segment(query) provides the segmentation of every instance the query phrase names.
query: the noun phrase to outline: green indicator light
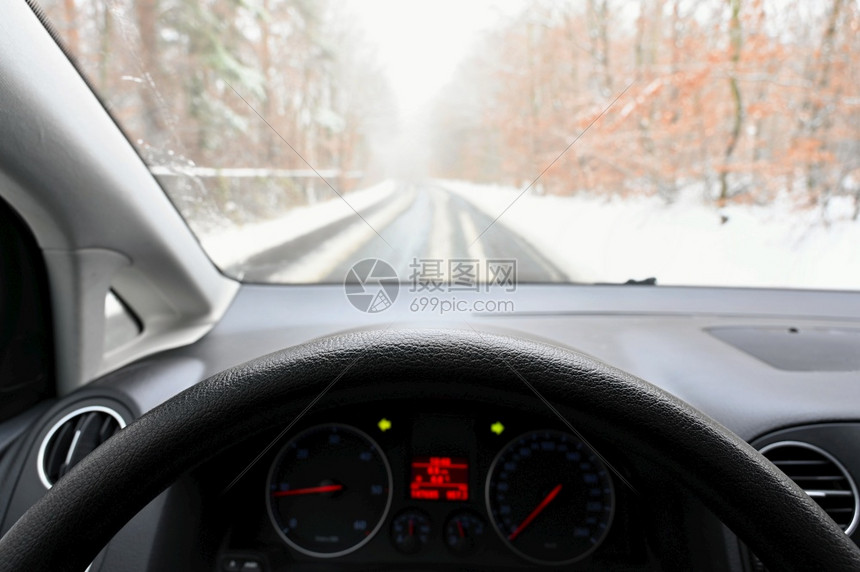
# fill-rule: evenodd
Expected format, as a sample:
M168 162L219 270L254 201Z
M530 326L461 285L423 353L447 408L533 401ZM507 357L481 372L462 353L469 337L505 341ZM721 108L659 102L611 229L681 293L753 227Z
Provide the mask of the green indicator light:
M490 428L493 433L497 435L501 435L503 432L505 428L503 424L502 423L497 421L490 426Z
M382 432L384 432L390 429L392 425L391 421L386 418L382 418L377 424L379 428Z

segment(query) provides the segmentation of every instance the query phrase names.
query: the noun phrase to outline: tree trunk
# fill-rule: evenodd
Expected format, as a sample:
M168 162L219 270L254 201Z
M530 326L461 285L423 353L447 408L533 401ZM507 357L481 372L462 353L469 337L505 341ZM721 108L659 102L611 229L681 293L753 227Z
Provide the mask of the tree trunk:
M264 98L261 111L262 116L272 124L276 119L272 117L273 103L275 92L271 78L270 26L269 21L270 17L269 0L263 0L260 22L261 35L260 40L260 63L264 86ZM270 164L274 160L276 146L270 129L264 122L260 122L260 139L265 149L264 155Z
M740 20L740 6L741 0L731 0L730 36L732 69L729 80L731 95L734 108L733 123L728 143L724 155L724 163L720 175L720 189L719 201L722 206L729 199L728 181L728 167L740 137L743 120L743 106L741 94L737 79L737 70L743 42Z
M608 0L589 0L587 9L588 17L588 25L592 56L596 62L599 72L593 74L598 90L603 97L609 97L612 93L612 77L610 67L608 25L609 16L608 9Z
M140 39L140 59L142 68L141 73L145 82L145 87L139 91L143 107L142 115L145 135L151 144L156 138L165 134L165 127L161 117L164 110L160 109L157 82L161 77L160 70L158 32L158 0L136 0L135 5L135 14L137 19Z
M113 24L111 11L109 6L102 6L102 20L100 40L99 80L100 89L106 92L109 88L108 83L108 72L112 55L111 48L111 44Z
M844 0L834 0L825 31L822 38L821 45L816 63L816 69L820 71L815 82L816 88L814 92L818 94L825 93L830 84L830 79L837 25ZM811 202L825 206L829 198L829 190L818 188L822 186L822 162L818 159L813 159L807 164L806 183ZM819 131L829 129L831 122L820 100L813 100L810 105L811 109L806 131L806 137L815 137ZM826 137L821 142L820 151L825 151Z
M63 0L63 4L65 12L67 31L66 40L69 49L71 53L76 55L79 54L79 35L77 25L77 10L75 4L75 0Z

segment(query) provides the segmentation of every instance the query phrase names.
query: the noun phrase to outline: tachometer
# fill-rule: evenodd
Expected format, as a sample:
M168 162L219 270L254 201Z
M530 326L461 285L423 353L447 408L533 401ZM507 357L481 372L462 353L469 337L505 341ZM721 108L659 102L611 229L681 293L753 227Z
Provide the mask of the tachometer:
M605 466L589 447L572 435L557 431L547 430L527 433L513 440L498 454L491 467L486 486L487 507L495 530L512 549L527 559L538 563L556 565L580 560L597 548L608 532L614 509L614 491L612 481Z
M337 424L327 424L307 429L289 441L279 453L270 471L266 493L270 516L277 531L288 544L300 552L317 557L337 557L353 551L368 542L382 526L391 502L391 470L383 452L369 436L353 427Z

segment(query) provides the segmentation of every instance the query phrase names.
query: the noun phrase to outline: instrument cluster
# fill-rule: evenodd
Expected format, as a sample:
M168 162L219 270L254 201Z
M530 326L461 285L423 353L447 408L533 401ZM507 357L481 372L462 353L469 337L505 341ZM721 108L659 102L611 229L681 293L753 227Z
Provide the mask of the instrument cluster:
M566 421L548 416L537 419L514 411L471 408L456 412L440 411L430 403L417 412L402 406L356 411L336 419L324 414L299 424L272 447L263 483L257 489L264 506L269 535L291 565L305 563L403 564L408 563L557 566L590 561L598 552L619 552L618 542L606 542L612 537L619 501L614 467Z

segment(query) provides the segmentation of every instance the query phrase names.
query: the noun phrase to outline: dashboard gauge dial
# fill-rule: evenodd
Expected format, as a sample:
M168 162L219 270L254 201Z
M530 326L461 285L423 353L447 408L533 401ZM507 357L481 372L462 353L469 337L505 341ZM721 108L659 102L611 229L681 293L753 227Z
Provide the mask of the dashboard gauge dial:
M479 516L471 511L465 510L461 510L450 517L447 522L444 529L444 540L449 549L456 554L463 555L473 552L484 533L485 527L485 521Z
M337 424L326 424L307 429L290 440L278 454L269 474L266 494L270 517L277 531L290 546L302 553L318 557L336 557L352 552L370 540L383 524L391 503L391 470L383 452L369 436L353 427Z
M397 549L402 552L408 554L416 553L428 542L431 531L431 525L429 517L422 511L415 509L407 509L396 516L392 522L391 531L392 541Z
M493 526L502 539L517 553L533 562L551 565L565 564L582 559L596 549L608 532L614 512L614 491L612 481L605 466L590 448L574 436L560 431L547 430L527 433L513 440L498 454L491 467L486 486L486 501Z

